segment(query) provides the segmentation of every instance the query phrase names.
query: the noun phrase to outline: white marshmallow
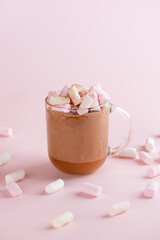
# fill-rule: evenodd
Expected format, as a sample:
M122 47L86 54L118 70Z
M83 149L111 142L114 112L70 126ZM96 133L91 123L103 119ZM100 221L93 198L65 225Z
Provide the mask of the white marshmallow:
M73 103L74 103L75 106L81 103L82 100L80 96L77 88L73 85L72 87L68 89L68 93L70 97L71 98Z
M99 106L99 103L98 98L96 92L89 92L89 96L94 99L93 100L93 101L90 108L90 111L100 111L101 110Z
M98 98L94 98L96 99L93 99L93 102L91 106L90 111L100 111L101 110L99 106L99 103Z
M102 194L103 188L100 186L86 182L84 182L82 186L82 193L84 193L88 195L90 195L96 197L100 196Z
M137 152L136 148L128 148L130 147L126 148L121 152L117 155L120 157L123 157L136 159L137 157Z
M150 198L154 197L157 193L159 188L159 182L157 181L153 181L149 183L146 188L144 192L144 194L145 196Z
M146 139L145 146L146 150L149 152L153 150L154 150L155 146L155 142L153 138L150 137Z
M83 109L79 108L77 111L77 113L80 115L84 115L82 114L88 113L89 109Z
M83 98L78 110L77 111L78 114L80 115L88 112L90 107L91 107L91 106L93 102L93 97L92 99L89 95L85 95Z
M6 152L7 153L2 154L0 157L0 166L1 166L7 163L11 158L10 154Z
M127 211L130 207L130 203L128 201L124 201L124 202L117 203L111 206L108 210L108 215L110 216L114 216L123 212Z
M90 108L91 104L92 106L93 100L89 95L85 95L82 100L81 104L80 104L79 108Z
M20 180L24 178L25 176L25 171L22 169L20 169L16 171L8 174L5 176L6 183L19 181Z
M49 184L45 187L45 192L49 194L54 193L63 188L64 186L64 181L61 179L59 179Z
M70 212L65 212L65 213L54 219L53 218L52 224L54 228L59 228L65 225L66 224L70 223L74 218L73 214Z
M12 128L0 127L0 136L7 137L11 137L13 134L13 129Z
M68 97L64 97L56 96L58 97L52 96L49 98L49 103L52 105L60 105L69 104L70 102L70 98Z

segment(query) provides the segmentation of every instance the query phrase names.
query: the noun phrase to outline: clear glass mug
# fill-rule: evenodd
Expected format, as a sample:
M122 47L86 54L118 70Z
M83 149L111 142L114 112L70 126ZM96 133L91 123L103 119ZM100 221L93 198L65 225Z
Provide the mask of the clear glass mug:
M132 123L130 115L126 111L121 108L114 105L109 102L101 106L99 111L95 108L90 109L90 112L82 115L78 115L74 114L75 108L67 109L60 106L53 106L48 103L47 98L45 99L46 113L47 130L48 150L48 154L51 161L55 167L64 172L75 174L87 174L91 173L99 168L104 162L108 156L112 156L117 154L125 148L128 144L130 140L131 134L131 129ZM108 146L108 137L109 119L109 115L113 112L117 112L121 114L126 120L126 125L128 129L128 133L124 140L119 146L112 148Z

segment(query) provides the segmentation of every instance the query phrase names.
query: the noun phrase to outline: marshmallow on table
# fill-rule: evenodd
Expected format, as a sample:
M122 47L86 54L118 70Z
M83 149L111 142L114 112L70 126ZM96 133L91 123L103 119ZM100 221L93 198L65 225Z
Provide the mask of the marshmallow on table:
M12 197L14 197L18 196L22 194L22 191L18 184L14 182L10 182L6 184L6 187Z
M147 176L150 177L154 177L160 175L160 164L156 165L148 169Z
M11 158L10 154L9 153L5 153L1 155L0 158L0 166L1 166L7 163Z
M154 150L155 144L155 142L153 138L150 137L146 139L145 146L146 150L149 152L153 150Z
M68 90L68 86L66 84L62 89L59 95L60 96L67 96Z
M144 196L147 197L151 198L155 196L157 194L159 187L159 182L157 181L153 181L149 183L146 188L144 192Z
M11 137L13 135L13 131L12 128L0 127L0 136L7 137Z
M56 192L64 187L64 181L61 179L59 179L49 184L45 187L45 192L49 194L51 193L55 193Z
M153 163L153 158L147 153L143 151L139 152L139 157L145 164L149 164L148 165Z
M120 157L131 158L136 159L137 157L137 152L136 148L126 148L117 155Z
M5 176L6 183L13 182L15 182L21 180L25 177L25 171L22 169L20 169L16 171L8 174Z
M70 212L65 212L65 213L54 219L53 218L52 224L54 228L59 228L65 225L66 224L70 223L74 218L73 214Z
M108 210L108 215L110 216L114 216L123 212L127 211L130 207L130 203L128 201L124 201L124 202L117 203L111 206Z
M75 106L81 103L82 100L80 96L77 88L73 85L72 87L68 89L68 91L69 95L72 100L72 101Z
M81 115L88 112L90 107L91 107L91 106L93 102L93 97L92 99L89 95L85 95L83 98L78 110L77 111L78 114Z
M82 193L84 193L88 195L90 195L96 197L100 196L102 194L103 188L100 186L86 182L84 182L82 186Z
M58 97L54 96L51 96L49 99L49 103L52 105L60 105L69 104L70 102L70 98L68 97L64 97L56 96Z

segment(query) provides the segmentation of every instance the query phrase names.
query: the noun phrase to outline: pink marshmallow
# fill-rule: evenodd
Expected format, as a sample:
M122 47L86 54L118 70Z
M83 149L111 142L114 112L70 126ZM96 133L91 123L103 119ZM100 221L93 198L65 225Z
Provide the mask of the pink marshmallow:
M110 101L110 97L107 93L102 90L100 95L99 96L99 105L102 105L109 101Z
M103 105L104 104L108 101L110 100L110 96L104 91L102 90L100 84L96 84L92 86L91 87L89 90L89 92L96 92L97 95L99 100L99 105Z
M148 168L147 176L150 177L154 177L160 175L160 164L156 165L152 167L149 169Z
M82 185L82 193L85 194L90 195L96 197L100 196L101 194L102 196L103 188L100 186L96 185L86 182L85 181Z
M159 188L159 182L157 181L153 181L149 183L146 188L144 192L144 196L150 198L154 197L157 193Z
M66 84L62 89L59 95L60 96L67 96L68 90L68 86Z
M10 182L6 184L6 187L12 197L16 197L21 195L23 193L21 189L17 183L13 182Z
M102 91L100 85L96 86L98 85L94 85L90 87L89 92L96 92L97 96L99 97L102 93Z
M148 164L148 165L153 163L153 158L147 153L143 151L142 150L139 154L139 158L146 164Z
M7 137L11 137L13 135L13 131L12 128L0 127L0 136Z

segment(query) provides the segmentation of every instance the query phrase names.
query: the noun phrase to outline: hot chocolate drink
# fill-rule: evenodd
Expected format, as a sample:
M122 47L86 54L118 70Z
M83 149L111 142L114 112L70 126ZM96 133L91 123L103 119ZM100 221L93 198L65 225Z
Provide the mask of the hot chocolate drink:
M102 165L106 158L108 153L108 123L110 107L109 99L106 99L105 93L102 91L100 87L96 85L91 87L90 90L78 85L73 85L69 90L65 85L66 91L64 94L55 92L50 92L49 97L46 98L46 114L47 126L48 148L49 157L54 166L63 171L68 173L85 174L90 173L97 169ZM101 106L99 103L99 98L101 99Z

